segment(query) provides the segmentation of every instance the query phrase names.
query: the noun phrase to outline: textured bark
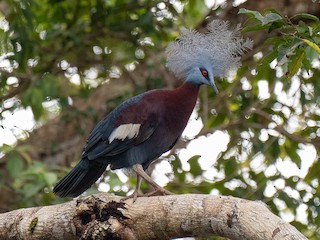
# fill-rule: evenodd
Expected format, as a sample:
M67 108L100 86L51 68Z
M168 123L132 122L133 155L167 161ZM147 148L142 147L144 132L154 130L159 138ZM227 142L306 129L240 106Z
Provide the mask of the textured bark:
M294 227L270 212L264 203L257 201L250 201L228 196L194 195L178 195L155 197L139 197L134 204L131 199L121 203L121 197L105 194L101 194L81 199L77 199L63 204L41 207L21 209L6 213L0 214L0 239L124 239L149 239L167 239L179 237L194 236L198 237L219 236L235 239L266 240L307 239L301 234Z

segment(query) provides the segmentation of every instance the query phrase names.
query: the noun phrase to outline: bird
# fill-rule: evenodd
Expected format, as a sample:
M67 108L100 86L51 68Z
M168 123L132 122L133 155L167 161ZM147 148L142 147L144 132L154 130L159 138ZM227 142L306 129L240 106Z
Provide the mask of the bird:
M138 199L136 197L142 196L139 192L142 179L149 183L155 190L147 195L168 195L172 193L156 183L146 172L151 163L157 159L164 153L170 150L177 142L186 126L197 101L200 85L210 85L217 95L218 91L214 80L214 76L225 77L229 71L240 66L240 57L252 47L252 41L248 39L243 39L240 33L241 26L239 24L234 28L230 28L230 22L221 20L214 20L207 24L205 33L194 30L182 29L181 35L175 40L168 44L166 49L167 59L167 68L178 78L183 82L177 89L154 89L133 97L123 102L113 110L98 123L91 132L88 137L79 162L69 173L59 181L53 189L54 193L61 197L76 197L80 195L93 185L106 170L109 166L111 170L120 169L130 169L137 174L137 181L135 190L128 198Z

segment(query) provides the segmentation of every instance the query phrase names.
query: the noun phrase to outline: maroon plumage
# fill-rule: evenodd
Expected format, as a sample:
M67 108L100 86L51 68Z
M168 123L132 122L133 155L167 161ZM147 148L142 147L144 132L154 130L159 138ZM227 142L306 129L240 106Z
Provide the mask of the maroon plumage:
M87 189L98 179L110 163L111 169L126 168L138 164L142 165L143 169L146 169L152 161L158 158L163 153L171 149L178 139L183 131L191 114L196 102L199 88L199 85L187 82L177 89L173 90L155 90L144 93L126 101L108 115L94 128L89 137L82 155L82 159L74 169L64 178L58 183L54 190L57 195L64 196L77 196ZM135 137L128 138L129 132L124 133L122 137L120 132L110 143L110 138L111 134L121 127L129 124L136 125L141 125Z

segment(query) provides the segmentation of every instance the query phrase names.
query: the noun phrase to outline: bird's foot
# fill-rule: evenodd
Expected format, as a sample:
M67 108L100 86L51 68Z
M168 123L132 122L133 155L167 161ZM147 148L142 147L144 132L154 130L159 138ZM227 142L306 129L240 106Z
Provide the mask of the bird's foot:
M132 204L133 203L137 200L138 197L143 197L158 196L171 195L175 195L175 193L173 193L161 187L160 187L155 190L151 192L143 194L141 194L137 191L135 191L130 195L123 198L120 200L123 202L129 199L131 199L133 200Z
M171 195L175 195L175 193L173 193L161 187L160 187L156 189L152 192L144 194L144 196L148 197L151 196Z
M138 199L136 198L141 197L145 195L139 193L138 191L134 191L133 193L128 196L125 197L120 200L123 202L127 200L132 198L133 202L131 203L133 203Z

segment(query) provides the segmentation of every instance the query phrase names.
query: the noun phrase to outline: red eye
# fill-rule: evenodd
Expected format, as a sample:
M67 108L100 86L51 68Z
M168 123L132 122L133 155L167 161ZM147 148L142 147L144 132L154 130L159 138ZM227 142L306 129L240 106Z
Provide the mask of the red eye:
M202 75L205 77L209 76L208 75L208 72L205 70L201 70Z

